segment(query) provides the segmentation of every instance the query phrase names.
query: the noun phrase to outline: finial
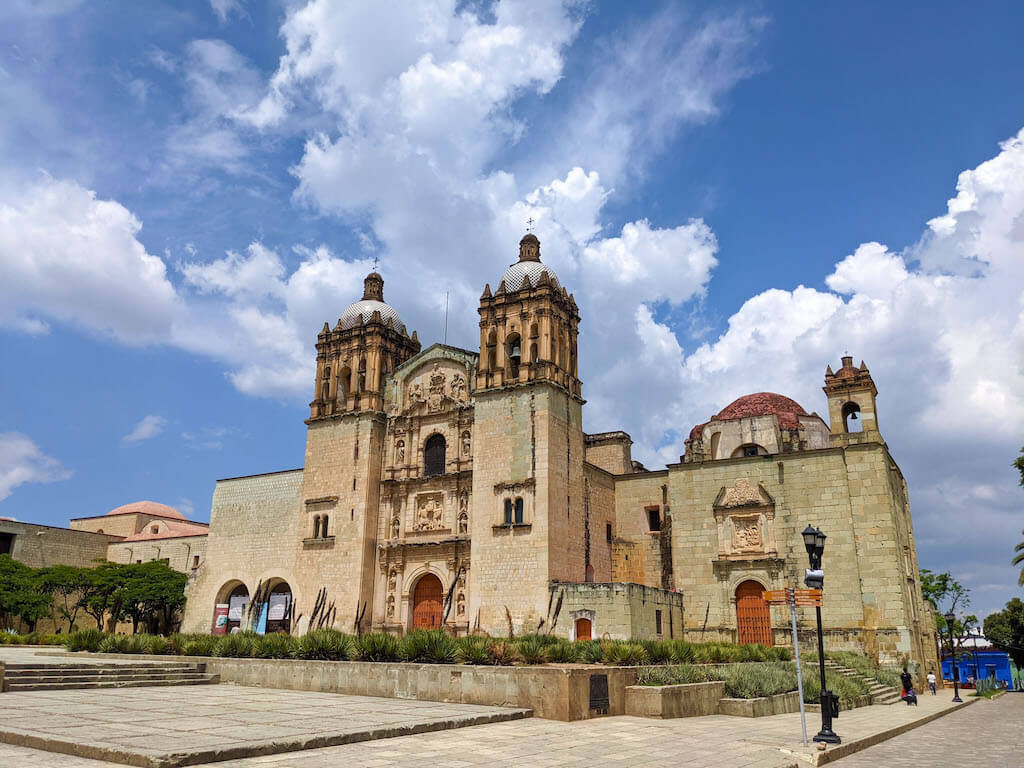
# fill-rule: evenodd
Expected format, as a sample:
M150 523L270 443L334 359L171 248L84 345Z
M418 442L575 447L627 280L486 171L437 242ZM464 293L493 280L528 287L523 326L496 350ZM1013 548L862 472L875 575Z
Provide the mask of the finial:
M535 222L534 218L531 215L526 221L526 228L527 233L532 232L533 226Z
M375 271L368 274L364 281L364 291L363 300L374 300L383 302L383 278Z

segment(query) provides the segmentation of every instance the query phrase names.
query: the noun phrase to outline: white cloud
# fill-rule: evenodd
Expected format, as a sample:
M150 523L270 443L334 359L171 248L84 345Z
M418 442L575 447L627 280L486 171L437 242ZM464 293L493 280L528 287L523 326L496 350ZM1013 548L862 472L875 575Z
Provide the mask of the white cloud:
M161 433L167 423L166 419L158 415L151 414L146 416L140 420L133 430L122 438L122 441L126 443L135 443L144 441L152 438Z
M17 486L26 483L47 483L65 480L72 476L72 472L61 464L58 460L44 454L34 441L25 435L17 432L0 433L0 501L6 499Z
M245 15L243 0L210 0L210 6L221 23L226 23L232 15L236 15L241 16Z
M7 191L0 201L0 325L34 333L46 332L51 321L70 323L132 344L164 340L181 308L161 258L149 254L136 238L142 224L118 202L98 199L95 193L72 182L45 177L25 188Z

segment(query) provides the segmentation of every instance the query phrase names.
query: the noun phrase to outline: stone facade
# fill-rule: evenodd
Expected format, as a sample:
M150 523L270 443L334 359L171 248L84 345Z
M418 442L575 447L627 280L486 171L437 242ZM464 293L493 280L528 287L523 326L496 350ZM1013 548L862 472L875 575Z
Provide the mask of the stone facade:
M421 351L416 334L409 335L396 310L383 302L383 282L375 272L367 277L365 295L318 335L316 376L303 470L219 481L214 495L206 559L190 591L184 629L205 632L230 600L262 599L281 618L274 627L300 633L313 626L400 632L428 626L501 635L541 630L575 637L577 619L589 617L591 636L678 637L788 643L787 611L763 605L759 591L799 585L807 562L800 533L809 522L827 532L825 626L830 647L866 649L886 663L934 663L934 621L921 601L911 519L904 480L878 430L875 388L866 366L845 358L839 372L826 372L829 422L784 396L764 392L741 398L690 432L680 462L650 473L631 459L629 435L618 431L585 436L576 344L580 320L575 300L540 260L540 241L528 234L520 244L520 259L480 298L480 350L473 351L437 344ZM800 631L811 632L814 614L801 609Z

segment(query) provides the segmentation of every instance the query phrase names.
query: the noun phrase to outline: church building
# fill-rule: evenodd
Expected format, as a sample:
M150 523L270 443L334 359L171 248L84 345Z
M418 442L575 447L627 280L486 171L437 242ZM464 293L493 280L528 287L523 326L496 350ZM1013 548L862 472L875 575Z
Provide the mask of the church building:
M541 631L571 638L684 638L774 644L791 643L788 610L769 607L761 592L799 585L808 564L800 532L810 523L827 533L824 621L828 648L864 649L886 663L935 663L934 622L922 600L906 485L879 432L875 387L867 367L845 356L838 371L825 372L828 422L778 393L743 396L691 431L679 463L651 472L632 460L627 433L584 434L577 348L581 317L573 296L541 260L539 239L528 233L519 244L519 259L480 297L480 349L466 350L436 343L425 350L383 295L383 279L375 271L365 278L364 294L320 333L303 468L219 481L214 492L205 558L190 584L183 630L226 632L238 628L299 633L325 625L351 632L444 627L454 633L485 632L495 636ZM801 631L814 627L813 610L800 608Z

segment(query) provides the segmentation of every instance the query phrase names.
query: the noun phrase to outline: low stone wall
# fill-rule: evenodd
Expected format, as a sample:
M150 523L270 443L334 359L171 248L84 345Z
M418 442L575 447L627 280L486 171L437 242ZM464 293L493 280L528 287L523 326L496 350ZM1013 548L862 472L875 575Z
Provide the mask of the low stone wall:
M724 682L713 682L657 686L634 685L625 687L625 714L634 716L666 719L671 718L691 717L718 714L719 701L724 695Z
M537 717L565 721L575 721L603 715L625 715L626 688L636 682L638 668L585 665L527 666L520 667L371 662L324 661L110 654L80 654L91 658L108 657L167 661L185 659L206 664L206 672L220 676L221 682L246 686L444 702L530 708ZM607 704L591 709L592 693L599 699L606 696Z
M722 698L719 703L718 714L745 717L759 717L796 712L800 710L799 694L795 691L766 697L750 699Z
M871 705L873 703L871 695L856 696L849 702L840 702L840 711L847 711L852 709ZM805 704L805 711L809 712L820 713L820 704L811 704Z

